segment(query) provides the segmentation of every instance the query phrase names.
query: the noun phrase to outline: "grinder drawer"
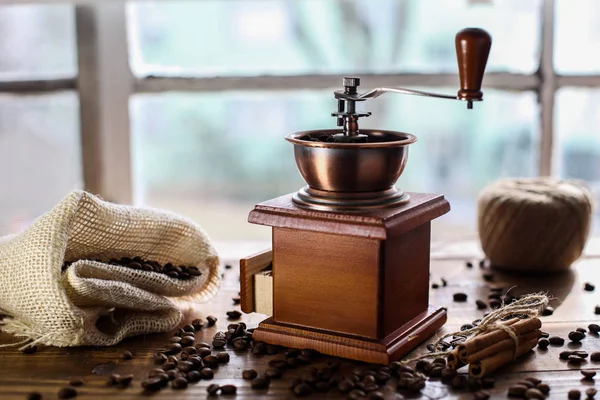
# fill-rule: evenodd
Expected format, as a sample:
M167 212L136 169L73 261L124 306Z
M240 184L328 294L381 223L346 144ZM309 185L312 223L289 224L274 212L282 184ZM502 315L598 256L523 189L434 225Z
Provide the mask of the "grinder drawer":
M240 303L242 311L246 313L255 312L271 316L273 313L273 288L272 265L272 250L267 250L240 260Z

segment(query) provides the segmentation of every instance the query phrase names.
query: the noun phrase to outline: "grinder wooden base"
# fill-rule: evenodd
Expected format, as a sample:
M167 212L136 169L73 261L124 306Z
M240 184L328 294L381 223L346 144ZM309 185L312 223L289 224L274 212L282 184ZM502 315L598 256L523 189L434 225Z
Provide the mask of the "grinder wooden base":
M446 321L446 308L429 307L429 309L383 339L376 341L309 328L300 328L275 322L273 318L269 318L260 323L253 333L253 339L257 341L263 341L270 344L294 348L309 348L325 354L372 363L386 364L399 358L413 349L435 333L437 329L441 328Z
M286 346L315 349L323 353L365 361L386 364L406 353L444 324L446 318L444 310L429 306L430 221L449 211L449 205L442 195L410 193L410 200L404 205L393 208L371 209L360 212L331 213L300 208L292 202L292 194L258 204L249 216L249 222L271 226L273 231L272 252L259 254L241 261L241 287L242 311L253 311L251 299L260 298L261 293L253 293L251 274L255 274L267 265L272 255L272 317L260 324L254 335L255 340Z

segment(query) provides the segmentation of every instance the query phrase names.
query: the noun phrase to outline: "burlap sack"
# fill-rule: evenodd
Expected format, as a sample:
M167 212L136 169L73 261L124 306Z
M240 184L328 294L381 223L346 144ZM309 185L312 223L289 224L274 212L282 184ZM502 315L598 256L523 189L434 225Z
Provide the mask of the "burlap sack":
M206 301L216 293L219 284L218 257L206 234L191 221L167 212L112 204L86 192L74 191L52 210L37 220L25 232L0 239L0 312L9 315L1 321L1 329L29 341L55 346L112 345L129 336L170 330L180 323L183 314L174 302L179 300ZM176 265L197 266L202 275L186 281L174 279L159 273L142 271L90 260L95 259L105 260L135 256L164 263L170 262ZM65 272L60 271L64 261L74 261Z

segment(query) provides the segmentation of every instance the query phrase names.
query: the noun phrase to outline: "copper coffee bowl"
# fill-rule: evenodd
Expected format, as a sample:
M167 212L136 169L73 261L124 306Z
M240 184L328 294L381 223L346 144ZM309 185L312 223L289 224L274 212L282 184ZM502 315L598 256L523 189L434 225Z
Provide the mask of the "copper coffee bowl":
M286 140L293 144L295 160L300 173L309 187L300 190L294 198L294 202L298 205L328 211L346 211L355 207L384 206L392 206L408 201L408 196L394 188L406 165L408 154L408 146L416 141L416 137L410 134L394 131L361 129L360 133L367 136L369 142L363 143L331 142L309 140L313 138L325 138L340 134L340 130L332 129L330 130L317 130L297 132L286 136Z

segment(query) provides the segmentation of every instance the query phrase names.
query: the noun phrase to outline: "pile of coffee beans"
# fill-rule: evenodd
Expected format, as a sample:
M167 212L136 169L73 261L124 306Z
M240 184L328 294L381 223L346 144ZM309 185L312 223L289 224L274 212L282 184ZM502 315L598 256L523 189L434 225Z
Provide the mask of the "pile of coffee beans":
M114 258L108 260L92 259L92 261L107 263L111 265L129 268L143 271L160 273L174 279L185 280L189 280L201 275L201 273L197 267L193 266L187 266L181 265L177 266L170 263L162 264L156 261L150 260L144 260L137 256L132 258L128 257L123 257L118 259ZM64 272L74 261L63 262L62 271Z
M514 397L530 399L544 399L548 395L550 391L550 387L539 379L534 377L527 377L513 385L510 386L507 393L508 397Z

